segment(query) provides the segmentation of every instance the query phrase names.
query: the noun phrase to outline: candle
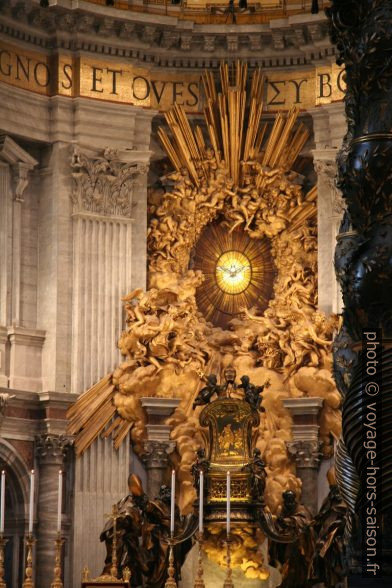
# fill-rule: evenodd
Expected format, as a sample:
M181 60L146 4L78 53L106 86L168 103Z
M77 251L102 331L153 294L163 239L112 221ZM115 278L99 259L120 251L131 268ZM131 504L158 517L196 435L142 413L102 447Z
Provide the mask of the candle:
M33 521L34 499L34 470L31 470L30 477L30 494L29 515L29 534L32 535L33 531Z
M62 472L63 471L59 470L58 483L58 500L57 521L57 532L61 534L61 525L62 505Z
M199 534L203 533L203 517L204 497L204 474L203 470L200 470L199 483Z
M227 537L229 540L230 530L230 515L231 517L230 510L230 494L231 496L230 487L230 471L228 471L227 474Z
M171 507L170 528L170 533L172 537L174 533L174 526L175 506L175 470L172 470L171 487Z
M0 535L4 535L4 530L5 508L5 472L4 469L1 473L1 485L0 506Z

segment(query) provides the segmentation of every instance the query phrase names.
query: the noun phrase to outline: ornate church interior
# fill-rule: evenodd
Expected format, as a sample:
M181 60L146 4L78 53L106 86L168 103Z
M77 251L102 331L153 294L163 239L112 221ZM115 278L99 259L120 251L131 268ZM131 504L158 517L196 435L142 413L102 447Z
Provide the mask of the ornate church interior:
M392 90L392 2L376 0L5 0L0 1L0 588L217 588L353 588L390 586L392 554L392 220L392 143L390 97Z

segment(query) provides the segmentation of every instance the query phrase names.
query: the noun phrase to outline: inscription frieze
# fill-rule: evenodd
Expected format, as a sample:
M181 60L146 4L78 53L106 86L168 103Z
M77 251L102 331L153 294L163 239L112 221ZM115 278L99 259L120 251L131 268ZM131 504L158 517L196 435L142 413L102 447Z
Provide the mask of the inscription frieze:
M60 53L50 57L44 54L32 52L8 44L0 43L0 81L27 90L47 96L59 95L71 97L83 97L122 103L163 111L170 109L175 104L182 105L187 112L203 112L204 98L200 76L197 71L177 71L136 67L124 58L116 60L97 59L83 54L77 57L67 54ZM305 109L342 100L345 92L344 69L333 64L304 69L292 69L282 72L269 70L264 82L264 97L268 111L289 110L294 106ZM215 47L215 37L207 34L204 39L205 49L213 51ZM229 38L231 51L236 49L238 38L234 35ZM253 35L253 42L257 48L262 39ZM166 43L180 42L179 38L166 38ZM181 44L187 45L187 39L181 36Z

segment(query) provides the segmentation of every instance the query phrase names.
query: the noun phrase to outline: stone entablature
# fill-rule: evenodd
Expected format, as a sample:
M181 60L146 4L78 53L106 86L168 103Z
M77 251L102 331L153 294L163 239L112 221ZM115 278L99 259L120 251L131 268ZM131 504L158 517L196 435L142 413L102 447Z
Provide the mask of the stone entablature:
M301 14L273 20L263 24L199 24L174 17L142 12L122 11L82 2L70 6L69 2L58 0L47 8L40 7L38 2L9 0L3 0L1 7L0 36L10 42L14 39L14 43L26 43L38 49L76 51L82 51L102 56L118 56L159 67L171 67L191 69L218 67L220 59L226 58L249 60L251 66L259 65L266 68L302 66L334 57L334 49L329 42L326 17L321 11L318 15Z

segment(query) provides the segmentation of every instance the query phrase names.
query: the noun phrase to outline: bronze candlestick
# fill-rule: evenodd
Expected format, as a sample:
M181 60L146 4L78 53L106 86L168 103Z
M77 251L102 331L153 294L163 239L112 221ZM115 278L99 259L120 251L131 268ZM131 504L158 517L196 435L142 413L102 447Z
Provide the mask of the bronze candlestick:
M57 537L55 541L55 557L54 574L54 578L50 588L63 588L62 578L61 580L62 570L61 561L62 545L64 544L64 540L61 536L61 534L59 531Z
M25 579L23 583L22 588L34 588L33 575L33 564L32 551L35 540L32 534L30 534L25 537L25 542L27 550L26 562L25 573Z
M175 578L174 556L173 547L173 540L172 537L169 541L169 560L168 573L168 577L165 584L165 588L177 588L177 584Z
M112 508L112 513L104 516L112 518L113 522L113 531L112 554L112 562L110 570L110 574L112 577L117 579L118 575L117 558L117 520L120 516L116 503Z
M202 553L203 537L203 533L199 532L197 536L198 546L198 564L195 582L194 583L194 588L205 588L205 585L203 575L203 568Z
M5 539L3 535L0 535L0 588L7 588L4 578L5 571L4 562L4 552L5 546L8 541L9 540Z

